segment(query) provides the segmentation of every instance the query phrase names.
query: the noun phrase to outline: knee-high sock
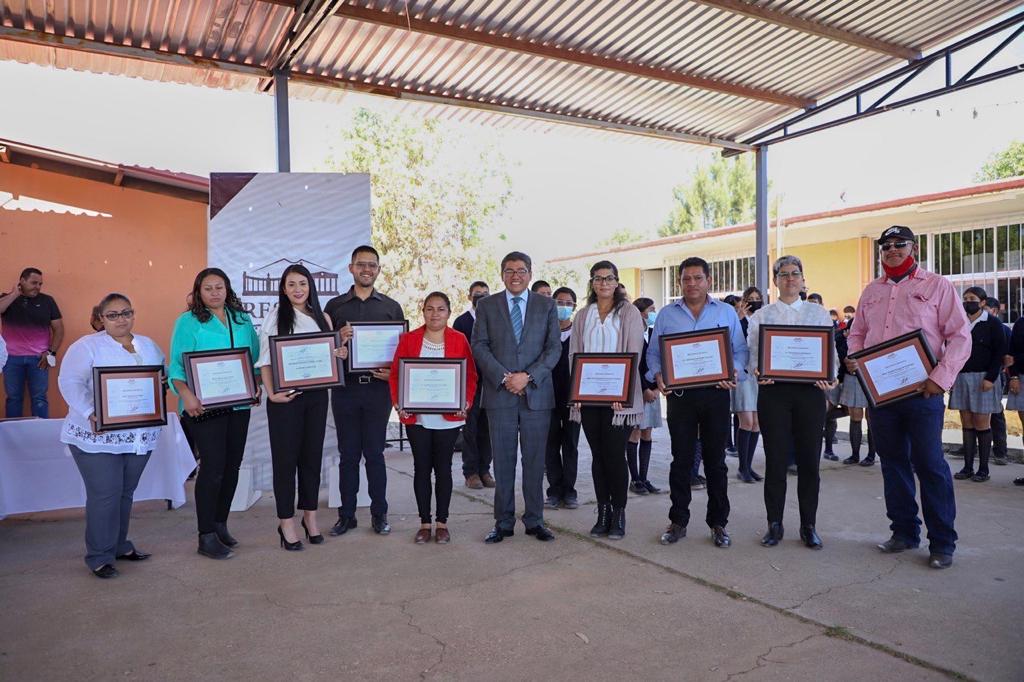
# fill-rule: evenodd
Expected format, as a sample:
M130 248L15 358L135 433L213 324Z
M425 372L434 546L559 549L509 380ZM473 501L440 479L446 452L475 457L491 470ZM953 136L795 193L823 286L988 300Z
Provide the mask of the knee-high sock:
M977 432L973 429L965 429L962 429L965 450L964 463L964 471L974 472L974 465L975 455L977 451Z
M869 425L867 436L868 445L866 459L873 459L876 454L873 438L873 432Z
M641 440L639 443L639 481L647 481L652 448L652 441L648 440Z
M859 459L859 455L862 439L862 421L850 420L850 431L849 435L852 453L852 454L855 459Z
M989 472L989 459L992 448L992 428L984 430L976 430L976 434L978 445L979 464L977 473L987 475Z
M748 466L747 453L752 432L741 428L739 429L736 441L737 453L739 461L739 473L747 471Z
M749 438L747 448L747 453L745 461L748 473L752 471L752 461L760 435L760 431L751 431L749 434Z
M833 453L833 447L832 440L835 435L837 428L837 422L835 418L827 418L825 423L824 432L824 453Z
M627 441L626 446L627 463L631 482L632 481L640 480L638 472L638 443L629 441Z

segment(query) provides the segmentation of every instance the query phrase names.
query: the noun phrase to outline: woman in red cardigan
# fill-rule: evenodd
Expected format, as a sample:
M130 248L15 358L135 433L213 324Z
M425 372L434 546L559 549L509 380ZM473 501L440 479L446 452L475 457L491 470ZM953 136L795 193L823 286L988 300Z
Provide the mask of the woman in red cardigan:
M423 302L424 325L402 336L399 341L393 361L390 379L392 401L398 411L399 358L439 357L466 359L466 404L460 412L446 414L412 414L399 410L400 421L405 424L414 459L414 488L421 524L415 538L416 544L425 544L431 537L431 469L434 473L437 504L435 542L446 545L451 539L447 527L448 511L453 487L451 469L455 444L476 390L477 374L470 346L464 335L448 327L451 310L447 294L433 291Z

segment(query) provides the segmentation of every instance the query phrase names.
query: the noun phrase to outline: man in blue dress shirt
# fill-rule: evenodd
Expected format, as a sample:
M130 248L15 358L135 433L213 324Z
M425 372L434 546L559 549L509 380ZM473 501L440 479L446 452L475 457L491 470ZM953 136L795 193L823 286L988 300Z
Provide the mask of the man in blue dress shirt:
M737 385L732 381L721 381L716 386L675 391L666 390L663 379L660 337L664 335L725 327L729 329L733 362L737 380L751 380L745 372L749 353L735 308L708 296L712 283L708 262L692 256L682 262L679 269L679 283L683 298L661 309L657 317L647 355L648 370L647 379L655 382L667 398L667 418L671 441L672 457L669 480L671 497L670 524L661 537L661 544L673 544L686 535L691 497L690 477L698 436L702 442L702 452L707 483L708 504L706 520L716 546L726 548L732 543L725 529L730 508L727 493L727 470L724 451L729 429L730 389Z

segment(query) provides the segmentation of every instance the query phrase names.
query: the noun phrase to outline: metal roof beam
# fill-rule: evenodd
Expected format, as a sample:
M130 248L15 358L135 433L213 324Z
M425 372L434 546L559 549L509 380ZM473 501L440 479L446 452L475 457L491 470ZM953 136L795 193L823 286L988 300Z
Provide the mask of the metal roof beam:
M652 66L629 60L618 59L512 36L506 36L472 28L414 17L403 13L389 12L345 3L336 11L336 16L363 22L515 52L655 80L796 108L806 109L815 105L815 99L778 92ZM288 0L266 0L278 4L293 4Z
M918 49L866 36L862 34L838 28L776 10L751 4L742 0L693 0L698 3L810 34L905 60L912 61L920 58L922 53Z

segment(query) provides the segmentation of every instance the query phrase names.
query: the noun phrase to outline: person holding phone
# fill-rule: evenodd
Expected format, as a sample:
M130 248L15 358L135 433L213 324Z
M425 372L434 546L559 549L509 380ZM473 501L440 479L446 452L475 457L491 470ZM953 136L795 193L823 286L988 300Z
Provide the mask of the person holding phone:
M737 415L739 426L737 433L736 446L739 463L737 478L746 483L760 482L763 478L752 469L752 461L760 435L760 427L758 419L758 385L756 381L740 381L732 392L732 411ZM750 341L748 333L750 317L763 307L763 294L757 287L751 286L744 291L737 308L744 337L749 345Z

